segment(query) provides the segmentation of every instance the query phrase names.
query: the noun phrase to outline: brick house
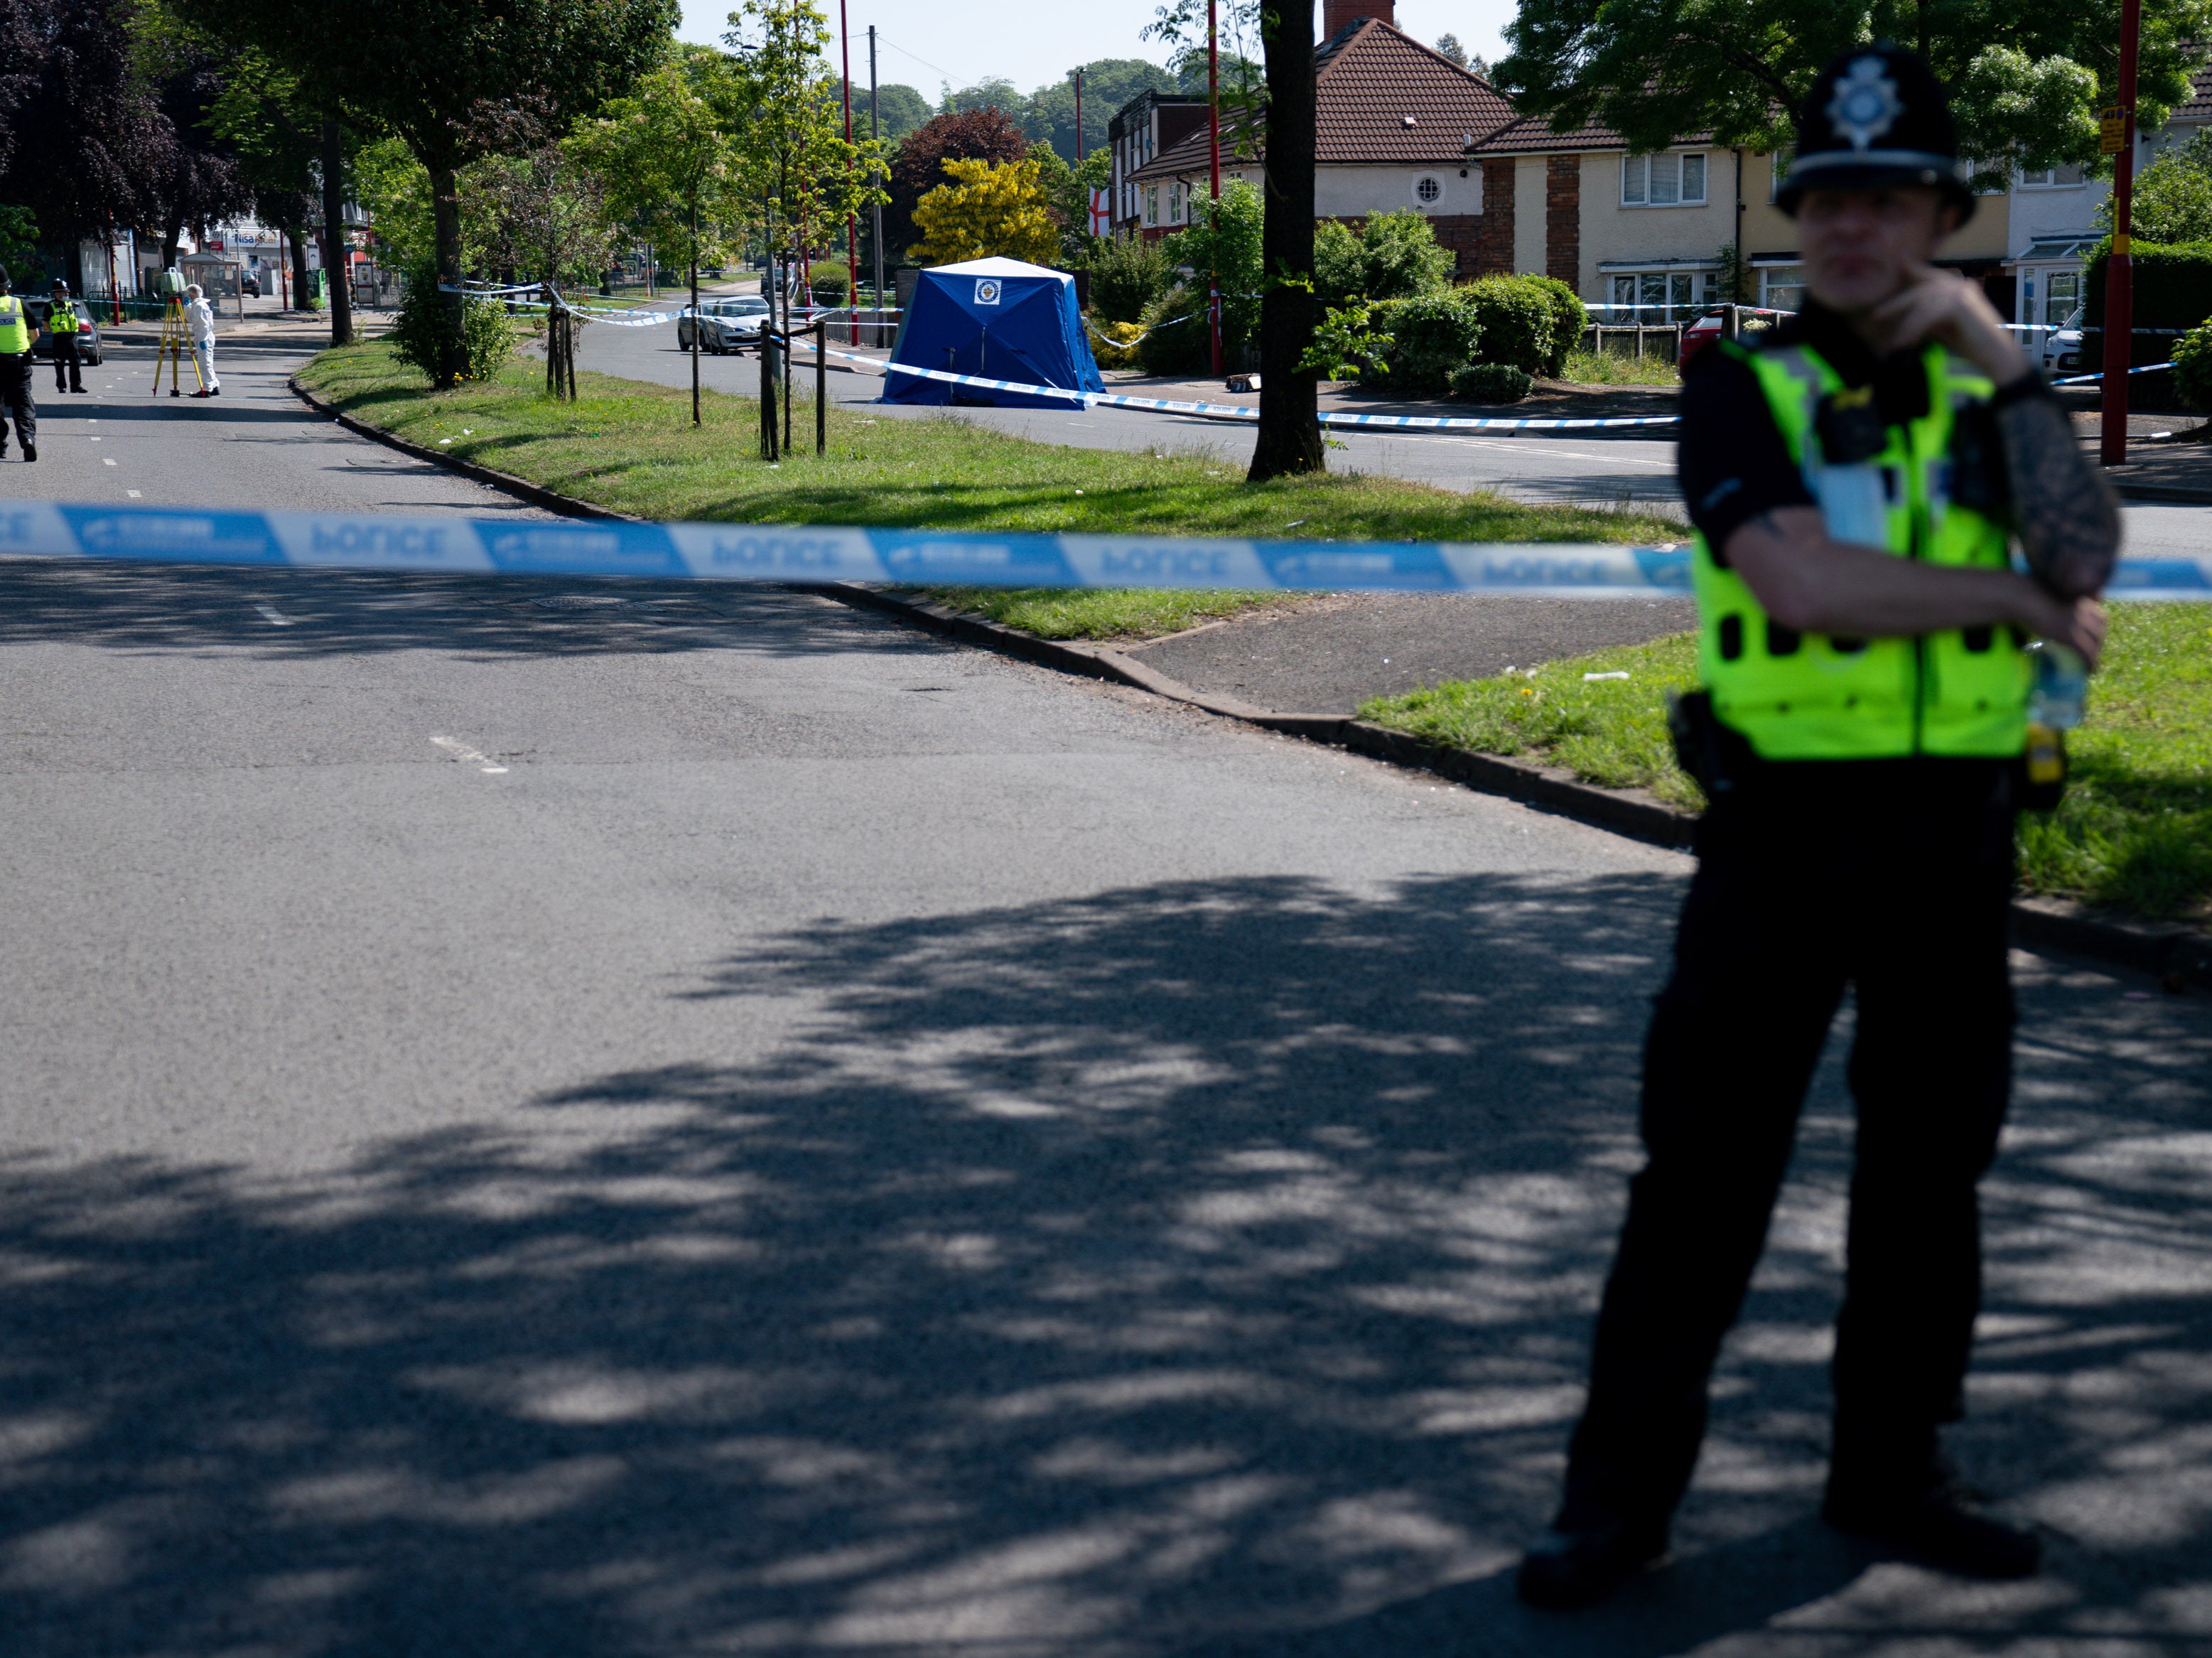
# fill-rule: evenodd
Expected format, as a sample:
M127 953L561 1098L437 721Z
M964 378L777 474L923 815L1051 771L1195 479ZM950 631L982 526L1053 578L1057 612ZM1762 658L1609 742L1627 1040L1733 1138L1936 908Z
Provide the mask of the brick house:
M1429 216L1439 243L1454 252L1460 278L1510 267L1510 234L1503 244L1485 216L1486 178L1470 152L1485 137L1514 121L1512 107L1487 83L1395 28L1393 0L1324 0L1324 39L1316 52L1316 216L1356 223L1381 212L1413 208ZM1135 212L1130 228L1152 239L1187 224L1193 191L1203 196L1208 179L1208 144L1201 103L1195 128L1127 176ZM1236 131L1224 128L1222 179L1261 183L1256 137L1240 157Z

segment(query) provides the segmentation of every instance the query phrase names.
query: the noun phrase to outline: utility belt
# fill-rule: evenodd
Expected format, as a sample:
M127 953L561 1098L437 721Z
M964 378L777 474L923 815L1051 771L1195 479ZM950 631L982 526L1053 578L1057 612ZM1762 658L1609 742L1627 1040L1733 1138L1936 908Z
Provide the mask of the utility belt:
M1747 738L1717 718L1708 690L1701 689L1668 695L1668 724L1677 764L1698 783L1709 802L1717 803L1729 797L1813 780L1843 788L1863 787L1897 762L1881 760L1764 760ZM2019 811L2048 812L2056 809L2063 797L2069 770L2063 732L2031 723L2022 754L1999 763L2008 770L2010 803Z

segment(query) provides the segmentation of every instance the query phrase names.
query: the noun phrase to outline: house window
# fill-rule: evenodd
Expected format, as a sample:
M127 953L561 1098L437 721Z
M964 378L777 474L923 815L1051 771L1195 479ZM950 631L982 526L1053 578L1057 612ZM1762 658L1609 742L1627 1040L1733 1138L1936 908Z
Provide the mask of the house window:
M1151 227L1158 225L1159 191L1158 185L1147 185L1143 190L1143 220L1146 226Z
M1178 224L1183 222L1182 187L1180 181L1173 181L1167 187L1168 193L1167 223Z
M1760 305L1767 308L1794 312L1802 308L1804 289L1802 267L1791 265L1759 268Z
M2043 319L2049 326L2057 327L2066 323L2082 302L2082 277L2080 272L2053 270L2047 275Z
M1419 177L1413 185L1413 193L1417 201L1424 207L1431 206L1441 199L1445 187L1437 176L1425 174Z
M1779 191L1786 181L1794 156L1794 149L1777 150L1771 158L1769 201L1773 202L1778 198Z
M1706 156L1704 153L1651 155L1623 157L1621 200L1624 205L1660 206L1704 203L1706 199Z
M2083 168L2080 164L2066 164L2061 166L2035 169L2023 169L2021 175L2022 188L2054 188L2081 185L2084 181Z
M1662 325L1693 321L1713 301L1718 271L1657 270L1612 275L1612 306L1604 320L1612 325Z

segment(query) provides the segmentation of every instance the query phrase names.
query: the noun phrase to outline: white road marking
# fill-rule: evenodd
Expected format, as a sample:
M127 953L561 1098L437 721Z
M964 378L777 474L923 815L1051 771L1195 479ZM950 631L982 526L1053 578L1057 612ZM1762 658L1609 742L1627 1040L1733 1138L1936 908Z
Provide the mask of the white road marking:
M127 490L126 494L129 498L143 498L143 492L136 489Z
M256 604L255 610L273 626L288 627L294 624L288 619L272 607L264 604Z
M460 762L477 764L485 774L502 774L509 770L507 767L492 762L486 756L451 738L434 735L429 740L449 752Z
M108 466L115 466L118 464L112 459L103 458L103 465Z

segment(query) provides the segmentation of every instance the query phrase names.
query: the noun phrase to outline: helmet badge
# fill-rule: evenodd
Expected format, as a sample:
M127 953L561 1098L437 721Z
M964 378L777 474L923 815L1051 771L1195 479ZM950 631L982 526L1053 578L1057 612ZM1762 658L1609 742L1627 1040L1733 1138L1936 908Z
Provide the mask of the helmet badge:
M1881 57L1870 55L1852 61L1845 75L1835 81L1833 94L1825 111L1836 131L1848 139L1856 151L1865 153L1875 141L1886 134L1903 112L1896 82L1884 72L1886 64Z

